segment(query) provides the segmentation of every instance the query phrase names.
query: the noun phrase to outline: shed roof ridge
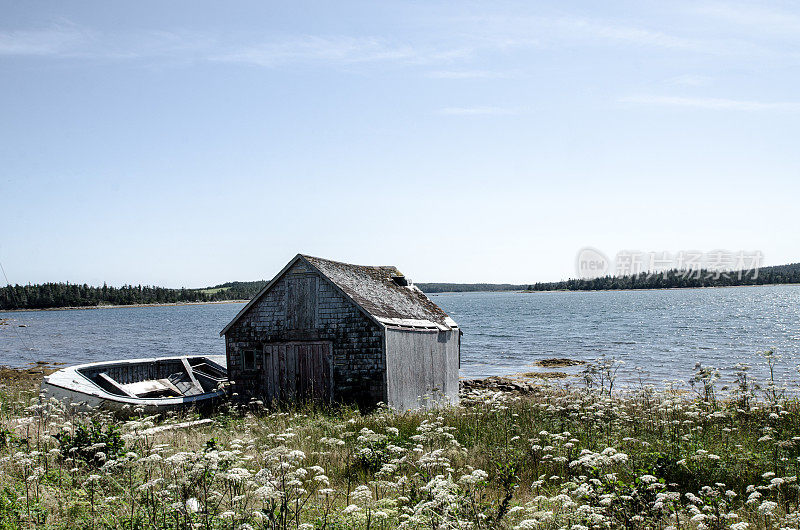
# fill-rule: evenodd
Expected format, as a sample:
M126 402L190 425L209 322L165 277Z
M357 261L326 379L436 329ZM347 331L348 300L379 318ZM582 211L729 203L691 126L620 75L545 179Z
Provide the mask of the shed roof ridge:
M440 329L458 328L455 322L438 306L433 302L415 285L393 281L394 276L405 276L396 266L390 265L369 266L346 263L304 254L298 253L234 318L220 333L224 334L271 289L278 280L282 277L299 261L303 262L314 269L353 304L379 325L385 326L387 322L398 323L405 321L427 321Z
M453 322L445 312L428 298L421 290L412 284L400 284L392 281L392 276L405 276L396 266L365 266L302 255L303 259L309 263L347 295L354 302L368 313L377 319L428 320L447 329L451 329Z
M298 255L308 260L317 260L326 262L334 264L355 267L360 267L374 269L393 269L400 272L395 265L365 265L357 264L346 262L339 261L301 253Z

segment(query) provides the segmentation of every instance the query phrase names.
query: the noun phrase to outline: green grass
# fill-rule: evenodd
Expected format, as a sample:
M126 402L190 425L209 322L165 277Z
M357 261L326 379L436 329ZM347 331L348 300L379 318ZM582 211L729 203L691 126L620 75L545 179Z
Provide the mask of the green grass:
M468 394L459 406L400 414L381 409L366 416L351 408L325 409L306 407L269 410L256 402L215 412L212 425L147 434L146 428L193 419L193 413L122 420L100 413L74 413L52 403L41 403L24 381L0 388L0 528L554 528L731 528L799 528L800 404L767 384L760 390L746 382L722 400L718 398L712 371L698 372L697 393L647 389L610 395L607 384L578 389L544 386L527 397L487 392Z

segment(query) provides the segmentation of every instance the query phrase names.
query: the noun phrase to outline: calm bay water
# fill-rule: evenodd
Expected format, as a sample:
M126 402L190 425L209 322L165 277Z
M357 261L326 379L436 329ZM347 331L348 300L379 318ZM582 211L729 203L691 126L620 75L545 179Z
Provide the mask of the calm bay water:
M534 370L530 365L536 361L560 356L589 361L602 355L625 362L620 371L620 378L628 382L687 381L697 361L727 371L739 362L751 365L753 375L764 378L763 359L757 353L773 347L782 357L777 374L785 383L800 387L797 366L800 362L800 286L768 286L735 288L602 292L494 293L437 293L430 297L457 321L464 331L462 346L462 376L473 377L508 374ZM11 318L10 325L0 326L0 365L21 366L36 360L70 363L152 356L208 353L224 354L224 342L217 334L244 304L214 304L206 305L5 313L0 313L0 318Z

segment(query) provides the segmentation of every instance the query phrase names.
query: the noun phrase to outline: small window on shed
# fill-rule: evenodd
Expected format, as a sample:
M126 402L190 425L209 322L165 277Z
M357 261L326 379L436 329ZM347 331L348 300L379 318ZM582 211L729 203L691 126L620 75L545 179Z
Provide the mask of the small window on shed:
M255 370L255 354L254 350L245 350L243 354L243 368L246 370Z

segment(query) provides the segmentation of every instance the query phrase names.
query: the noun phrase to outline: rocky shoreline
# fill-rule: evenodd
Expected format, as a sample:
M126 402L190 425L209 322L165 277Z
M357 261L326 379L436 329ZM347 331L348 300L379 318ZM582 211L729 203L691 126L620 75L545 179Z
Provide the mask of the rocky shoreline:
M487 378L475 379L465 379L460 381L460 393L462 396L477 390L486 390L496 392L503 392L521 394L529 394L542 387L542 380L565 379L570 378L570 375L562 372L532 372L510 376L492 376Z
M503 376L492 376L484 378L466 379L460 380L460 394L464 395L477 390L486 390L496 392L503 392L519 394L528 394L542 387L542 380L558 380L572 378L577 374L570 374L560 371L532 371ZM554 358L537 361L531 365L540 368L550 369L557 368L567 368L585 365L585 361L566 358Z

